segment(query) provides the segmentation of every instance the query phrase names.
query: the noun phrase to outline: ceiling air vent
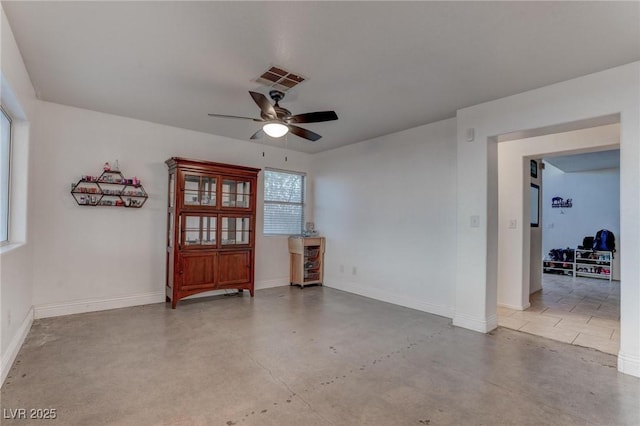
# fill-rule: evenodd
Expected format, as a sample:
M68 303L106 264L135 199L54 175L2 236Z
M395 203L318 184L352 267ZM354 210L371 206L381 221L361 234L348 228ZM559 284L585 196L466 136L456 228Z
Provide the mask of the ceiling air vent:
M290 72L280 67L272 66L255 80L257 82L263 85L285 92L290 89L305 81L305 77Z

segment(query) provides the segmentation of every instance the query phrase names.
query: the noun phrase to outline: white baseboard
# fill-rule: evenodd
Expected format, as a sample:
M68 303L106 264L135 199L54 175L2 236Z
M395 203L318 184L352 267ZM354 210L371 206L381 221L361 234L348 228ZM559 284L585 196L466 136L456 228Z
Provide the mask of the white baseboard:
M282 278L267 280L256 281L253 287L257 290L260 289L264 289L283 286L289 286L290 284L289 277L282 277Z
M640 377L640 356L636 356L623 353L624 352L619 352L618 357L618 371L622 373L637 377Z
M132 295L103 299L91 299L39 305L35 306L35 319L91 312L134 306L149 304L160 303L165 301L165 292L154 292L152 293Z
M508 308L509 309L523 311L527 309L531 306L530 303L527 303L527 304L523 306L519 305L513 305L501 303L497 303L497 306L500 307Z
M99 311L141 305L165 302L166 298L165 292L156 292L152 293L131 295L105 299L92 299L46 304L35 306L35 319ZM255 284L255 289L263 289L289 285L288 277L278 279L258 281ZM219 290L194 295L182 300L195 298L206 297L219 294L224 294L225 290Z
M487 333L497 328L498 324L498 320L497 315L493 315L486 318L480 318L474 317L467 315L456 313L453 319L453 325L482 333Z
M20 327L12 339L5 353L2 353L0 365L0 387L2 387L7 376L30 330L34 319L34 308L31 307Z
M491 331L496 329L498 326L498 318L497 314L496 314L489 316L486 320L486 325L487 325L485 333L487 333Z
M432 303L401 296L400 293L390 293L383 290L373 288L350 282L342 282L330 279L325 279L325 286L386 302L445 317L452 318L454 311L452 307Z

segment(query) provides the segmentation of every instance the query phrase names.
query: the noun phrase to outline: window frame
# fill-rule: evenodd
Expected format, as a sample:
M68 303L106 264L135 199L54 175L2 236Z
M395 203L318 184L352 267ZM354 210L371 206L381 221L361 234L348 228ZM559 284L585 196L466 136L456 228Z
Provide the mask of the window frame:
M264 180L263 185L263 221L262 232L264 236L271 237L298 235L302 235L304 229L305 221L306 197L307 174L303 172L266 167L265 166L263 176ZM273 201L267 199L267 176L269 172L273 172L298 176L302 179L302 202L293 202ZM268 205L293 205L301 207L300 227L297 233L279 233L267 232L267 226L268 222L265 210Z
M0 246L4 246L10 244L11 240L11 228L10 224L11 220L11 190L12 162L13 128L13 120L11 116L4 107L0 104L0 112L7 120L9 124L9 130L8 145L6 163L7 182L6 183L6 200L0 198L0 203L6 203L6 219L5 223L0 223L0 226L5 227L6 239L0 240ZM3 158L3 163L1 169L5 166ZM0 205L0 209L5 206Z

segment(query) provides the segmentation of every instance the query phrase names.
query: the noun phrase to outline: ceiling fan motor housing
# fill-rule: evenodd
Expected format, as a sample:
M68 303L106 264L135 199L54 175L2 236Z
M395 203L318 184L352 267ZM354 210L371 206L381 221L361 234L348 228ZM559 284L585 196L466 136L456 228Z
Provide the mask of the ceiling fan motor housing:
M291 116L291 112L285 108L279 106L279 102L284 98L285 95L286 94L278 90L271 90L269 93L270 96L275 103L273 107L275 110L277 115L276 119L283 121L287 121Z
M277 90L271 90L269 93L270 96L276 103L283 99L285 95L284 92Z

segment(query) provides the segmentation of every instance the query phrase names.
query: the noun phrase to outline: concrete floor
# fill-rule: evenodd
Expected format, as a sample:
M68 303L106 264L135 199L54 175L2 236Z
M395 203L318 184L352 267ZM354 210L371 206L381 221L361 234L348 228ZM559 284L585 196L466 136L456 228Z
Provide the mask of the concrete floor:
M501 328L486 335L451 326L448 319L322 287L280 287L256 292L256 297L219 297L214 300L182 301L175 312L161 304L55 318L36 320L2 390L3 424L126 425L404 425L471 424L640 425L640 379L617 373L615 356ZM56 421L6 419L15 408L55 408Z

